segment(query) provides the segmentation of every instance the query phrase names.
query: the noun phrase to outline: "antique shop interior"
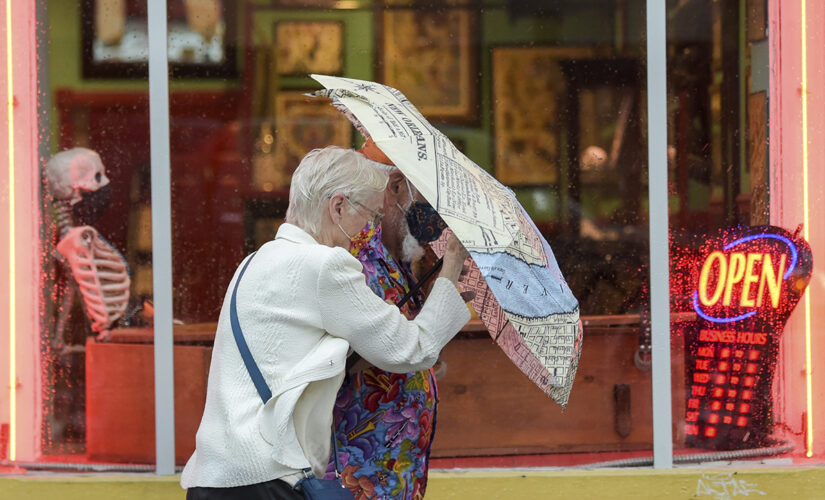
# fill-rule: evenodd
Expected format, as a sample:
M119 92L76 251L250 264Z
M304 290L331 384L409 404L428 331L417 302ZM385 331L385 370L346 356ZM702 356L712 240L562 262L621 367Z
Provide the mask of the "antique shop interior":
M669 211L672 412L673 454L725 457L804 456L804 411L788 411L782 395L783 355L768 349L746 366L760 377L757 396L768 402L752 412L740 406L730 412L748 430L744 437L721 439L691 431L691 406L701 390L690 324L697 319L692 294L700 247L721 228L771 223L767 73L768 47L768 1L668 0L667 5L667 145L668 206L651 206L648 196L647 62L644 0L168 0L168 25L176 463L182 466L191 454L203 407L215 326L227 286L242 258L273 237L286 212L291 174L306 152L327 145L360 148L363 137L328 101L305 96L321 87L308 75L327 74L382 83L398 89L468 157L513 191L549 244L579 304L584 330L584 349L569 406L563 412L507 359L476 318L441 353L446 369L438 381L440 403L431 467L570 466L649 458L653 449L651 367L649 215L654 210ZM153 262L147 12L145 0L40 0L37 18L39 163L59 151L84 146L100 154L108 183L109 202L89 222L126 263L129 282L125 312L105 335L95 331L69 268L56 252L63 222L57 194L44 182L40 185L38 281L42 286L35 357L39 360L38 418L18 423L17 435L35 436L39 449L19 458L48 463L154 464L155 456L153 341ZM0 454L9 459L9 426L1 416Z

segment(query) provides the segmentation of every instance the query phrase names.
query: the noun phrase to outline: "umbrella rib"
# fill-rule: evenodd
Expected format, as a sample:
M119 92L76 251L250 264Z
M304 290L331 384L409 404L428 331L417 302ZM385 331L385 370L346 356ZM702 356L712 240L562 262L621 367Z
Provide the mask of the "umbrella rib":
M496 343L504 330L506 325L506 321L505 321L499 330L496 335L495 339Z
M426 282L442 267L443 261L443 257L441 257L425 275L416 283L411 287L409 291L401 300L397 305L399 309L403 307L408 300L413 297Z
M480 310L485 310L487 305L489 296L492 294L491 290L488 288L485 289L484 297L482 301L482 305ZM493 338L494 342L497 342L504 330L507 322L506 315L505 317L505 321L501 323L501 326ZM505 314L504 310L502 308L500 313Z

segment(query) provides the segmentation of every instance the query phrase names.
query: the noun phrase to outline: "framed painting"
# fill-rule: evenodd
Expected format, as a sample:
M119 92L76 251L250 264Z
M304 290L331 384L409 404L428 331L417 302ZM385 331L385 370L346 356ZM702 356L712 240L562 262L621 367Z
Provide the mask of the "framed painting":
M167 40L170 69L172 77L224 78L237 76L237 33L236 26L238 2L230 0L168 0L168 33ZM148 74L148 43L147 4L145 0L82 0L81 26L82 46L82 73L84 78L145 78Z
M383 10L380 14L377 41L378 63L377 73L380 81L399 90L431 121L452 123L477 124L479 116L478 65L477 14L475 10L462 8L424 9L397 8Z
M448 136L449 139L456 148L460 152L466 155L467 151L466 150L466 143L465 139L461 138L449 138Z
M275 98L275 127L274 170L282 187L288 186L291 181L291 176L303 157L312 149L333 145L350 148L353 140L353 128L350 122L325 99L304 96L305 91L280 91Z
M268 241L274 238L280 225L284 222L286 212L288 205L288 192L284 191L283 196L250 198L246 199L244 205L244 250L246 254L251 253Z
M268 4L264 4L260 6L284 9L335 9L340 0L270 0Z
M561 63L565 60L594 57L594 50L589 48L549 47L507 47L492 48L492 63L494 111L495 177L505 185L545 185L558 183L561 156L561 143L564 122L559 118L561 111L561 100L564 96L566 78L563 73Z
M275 53L275 66L278 75L291 76L306 76L312 73L339 75L343 72L343 23L335 21L278 21L274 27Z
M481 0L383 0L384 7L397 7L420 8L424 8L429 9L441 7L473 7L477 8L481 7Z

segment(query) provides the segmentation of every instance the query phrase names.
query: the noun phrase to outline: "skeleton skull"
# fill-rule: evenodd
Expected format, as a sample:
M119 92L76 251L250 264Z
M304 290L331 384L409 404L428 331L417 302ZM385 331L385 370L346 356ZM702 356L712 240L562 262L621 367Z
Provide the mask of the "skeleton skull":
M78 147L58 153L51 158L47 164L46 171L50 189L55 199L66 200L73 205L82 200L82 192L93 192L108 185L110 181L106 176L102 162L98 154L94 151L84 148Z

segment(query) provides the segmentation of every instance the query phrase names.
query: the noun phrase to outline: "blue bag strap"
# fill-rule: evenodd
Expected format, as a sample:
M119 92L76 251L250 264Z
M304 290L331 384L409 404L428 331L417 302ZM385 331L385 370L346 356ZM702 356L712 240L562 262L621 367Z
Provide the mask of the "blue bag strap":
M248 372L258 392L265 404L272 396L271 390L266 383L261 372L253 358L243 335L238 318L236 304L236 297L239 283L249 264L254 256L254 251L243 267L237 279L231 296L230 313L230 322L234 337L239 350Z
M336 477L341 478L341 467L339 461L337 441L335 433L334 422L333 424L332 437L332 441L334 460L334 465L335 469Z
M232 294L230 304L230 322L234 337L239 350L248 372L258 392L265 404L272 396L271 390L266 383L249 349L242 332L237 315L236 298L238 286L249 264L254 256L255 252L253 252L241 270L235 284ZM340 467L337 443L333 429L332 436L332 444L336 476L340 477ZM311 469L304 469L304 473L308 478L311 473Z

